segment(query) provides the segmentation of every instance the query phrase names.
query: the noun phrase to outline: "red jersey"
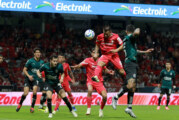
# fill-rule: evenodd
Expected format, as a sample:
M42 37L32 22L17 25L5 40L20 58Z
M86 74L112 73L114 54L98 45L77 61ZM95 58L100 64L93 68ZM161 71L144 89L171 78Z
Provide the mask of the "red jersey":
M101 34L97 36L96 44L100 46L101 51L103 55L110 54L109 51L117 48L118 45L122 45L123 43L123 42L119 36L117 35L119 34L112 33L112 34L109 38L105 39L107 38L104 38L104 33Z
M96 75L95 74L95 72L94 74L95 70L96 66L97 68L97 61L99 60L95 61L92 57L88 58L87 58L79 64L83 65L82 66L86 68L87 82L93 82L91 78ZM102 82L103 81L102 72L101 75L98 76L99 80ZM104 68L106 68L105 66Z
M68 83L66 82L71 81L71 79L68 73L68 71L71 71L71 69L68 63L63 63L63 64L64 78L63 83ZM61 75L60 74L59 79L61 79Z

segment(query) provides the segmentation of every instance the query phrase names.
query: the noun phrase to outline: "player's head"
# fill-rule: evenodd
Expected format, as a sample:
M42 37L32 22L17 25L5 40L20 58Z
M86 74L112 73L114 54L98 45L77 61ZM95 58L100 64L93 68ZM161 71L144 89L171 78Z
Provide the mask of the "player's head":
M58 62L61 63L65 62L66 61L66 57L63 55L58 55Z
M128 26L127 24L126 31L127 34L133 33L135 29L134 25L130 24Z
M111 27L108 25L104 25L103 29L104 37L106 38L110 37L110 36L112 32Z
M4 56L0 55L0 63L4 62L3 61L3 57Z
M166 61L165 65L166 69L171 69L171 62L170 61Z
M56 67L58 63L58 56L56 55L52 55L50 58L50 66L52 67Z
M41 56L41 52L40 48L35 48L34 51L34 57L39 59Z
M96 58L93 56L95 55L95 51L94 47L91 51L91 55L95 60ZM99 57L99 53L97 53L97 58Z

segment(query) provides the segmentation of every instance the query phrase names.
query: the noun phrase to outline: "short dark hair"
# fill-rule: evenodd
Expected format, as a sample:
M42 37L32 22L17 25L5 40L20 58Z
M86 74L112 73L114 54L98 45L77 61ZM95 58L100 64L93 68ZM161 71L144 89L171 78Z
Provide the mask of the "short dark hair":
M2 57L4 56L0 54L0 57Z
M128 32L132 32L133 33L135 29L134 25L130 24L128 25L127 25L126 29Z
M59 54L58 56L64 56L62 57L66 58L66 55Z
M91 53L96 49L94 48L92 48L90 52Z
M41 52L41 49L40 48L36 48L33 50L34 54L37 50Z
M111 30L111 26L109 24L105 24L103 27L103 30Z
M171 61L170 60L166 60L166 63L170 63L171 65Z
M53 60L55 57L57 60L58 56L56 55L51 55L50 58L50 60Z

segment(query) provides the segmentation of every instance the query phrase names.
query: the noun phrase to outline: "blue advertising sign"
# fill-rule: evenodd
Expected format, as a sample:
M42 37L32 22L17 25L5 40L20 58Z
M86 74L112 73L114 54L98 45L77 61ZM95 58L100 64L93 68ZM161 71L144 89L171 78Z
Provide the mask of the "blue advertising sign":
M153 5L135 4L119 3L99 2L76 1L53 0L0 0L0 10L3 11L15 11L34 12L40 12L59 13L79 14L104 15L121 16L128 16L143 17L147 17L166 18L174 18L179 19L179 6L159 5Z

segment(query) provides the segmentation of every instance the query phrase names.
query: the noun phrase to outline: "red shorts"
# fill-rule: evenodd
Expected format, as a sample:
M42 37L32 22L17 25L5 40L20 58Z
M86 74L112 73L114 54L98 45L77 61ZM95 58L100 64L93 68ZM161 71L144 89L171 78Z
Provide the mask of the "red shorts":
M108 62L110 62L114 65L116 69L123 69L123 66L120 59L118 54L111 54L107 55L102 55L98 60L98 62L101 61L105 63L107 66Z
M65 91L66 92L70 92L71 90L69 83L63 83L62 86Z
M92 85L93 89L94 90L96 90L100 95L102 91L106 91L105 86L104 88L103 82L88 82L87 85L88 88L88 85Z

